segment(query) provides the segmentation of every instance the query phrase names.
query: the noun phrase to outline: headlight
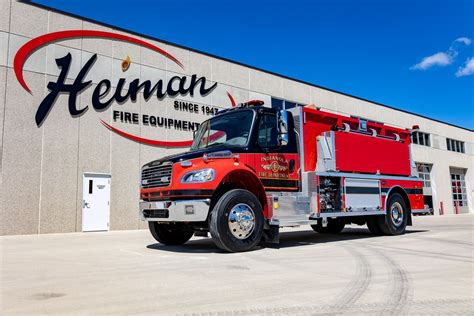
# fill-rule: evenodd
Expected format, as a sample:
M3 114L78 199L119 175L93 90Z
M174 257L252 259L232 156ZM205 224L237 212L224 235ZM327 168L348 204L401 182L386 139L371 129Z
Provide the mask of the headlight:
M181 179L181 183L197 183L208 182L214 180L215 175L215 171L213 169L207 168L206 169L202 169L189 172L184 175Z

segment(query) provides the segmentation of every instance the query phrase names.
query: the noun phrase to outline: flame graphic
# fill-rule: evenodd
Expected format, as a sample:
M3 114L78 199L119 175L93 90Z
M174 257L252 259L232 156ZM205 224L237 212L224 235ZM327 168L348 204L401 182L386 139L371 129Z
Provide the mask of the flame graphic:
M122 61L121 66L123 72L127 71L130 66L131 62L130 56L128 54L127 57Z

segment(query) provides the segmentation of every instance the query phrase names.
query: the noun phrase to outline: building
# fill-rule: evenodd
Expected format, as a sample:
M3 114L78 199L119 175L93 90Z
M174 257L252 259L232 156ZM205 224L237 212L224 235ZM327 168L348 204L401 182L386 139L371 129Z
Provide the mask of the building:
M94 230L94 222L100 223L97 229L136 229L146 227L137 217L140 166L153 159L184 150L178 146L192 138L192 129L222 107L230 106L232 97L237 103L258 98L268 106L287 108L312 103L324 109L405 128L418 125L422 128L413 137L412 153L425 184L426 203L432 207L435 214L473 213L473 131L367 100L300 81L169 43L34 4L4 0L0 4L0 76L1 200L0 234L32 234ZM109 209L86 222L82 215L91 203L91 199L106 199ZM36 38L52 32L54 36Z

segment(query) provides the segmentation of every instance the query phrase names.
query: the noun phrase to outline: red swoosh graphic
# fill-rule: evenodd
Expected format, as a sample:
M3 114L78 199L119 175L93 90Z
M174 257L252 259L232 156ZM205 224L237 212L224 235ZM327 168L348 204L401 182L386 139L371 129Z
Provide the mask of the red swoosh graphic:
M144 138L129 134L114 127L102 120L100 120L103 125L112 131L125 138L141 143L153 146L162 147L191 147L193 140L187 141L178 141L174 142L164 141L153 140ZM211 141L215 140L225 135L224 131L218 131L208 138Z
M153 140L144 138L129 134L116 128L115 128L104 121L100 120L102 124L112 131L128 139L141 143L153 146L164 147L187 147L191 146L193 141L176 141L178 142L163 141Z
M227 94L231 102L232 107L235 107L236 105L236 103L232 95L228 92L227 93Z
M62 31L45 34L30 40L21 47L15 55L14 64L14 70L18 81L24 89L31 93L31 91L24 80L22 71L24 63L30 54L41 47L54 41L62 40L71 38L82 37L96 37L114 39L128 42L144 46L155 51L171 60L184 69L184 67L181 62L169 53L158 47L139 39L124 35L105 31L85 30L70 30L66 31Z
M167 141L163 141L148 139L129 134L114 127L102 120L100 120L103 125L112 131L128 139L141 143L153 146L162 147L191 147L193 140L187 141L171 142ZM214 140L222 136L225 134L221 131L211 135L210 140ZM235 100L229 92L226 92L231 102L233 108L236 106Z

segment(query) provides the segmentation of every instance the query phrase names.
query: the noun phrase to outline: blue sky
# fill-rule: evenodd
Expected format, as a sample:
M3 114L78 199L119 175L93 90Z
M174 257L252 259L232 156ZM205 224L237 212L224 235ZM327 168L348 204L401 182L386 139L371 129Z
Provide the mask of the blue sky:
M307 1L299 0L284 1L272 0L207 1L179 0L146 1L142 0L116 1L66 0L36 0L35 2L182 45L298 79L468 128L474 130L474 58L474 23L474 1L468 0L423 1L365 0L356 1L338 0Z

